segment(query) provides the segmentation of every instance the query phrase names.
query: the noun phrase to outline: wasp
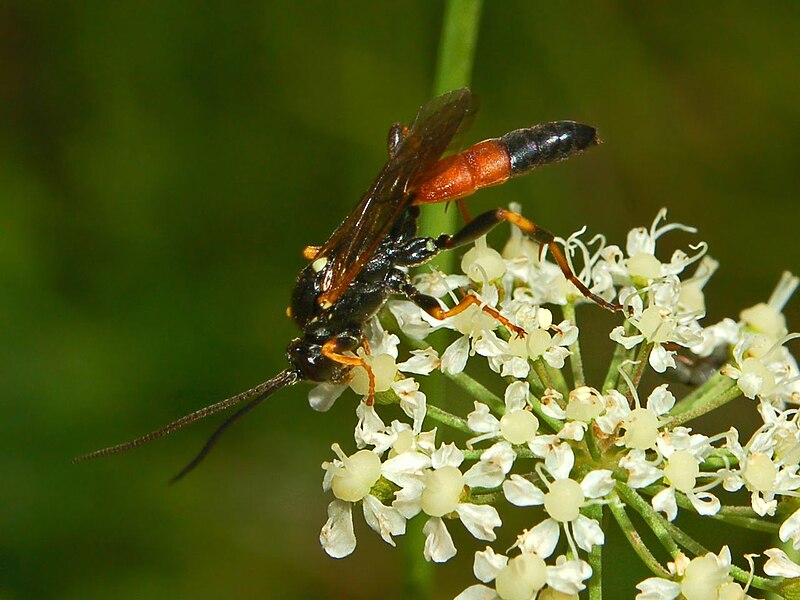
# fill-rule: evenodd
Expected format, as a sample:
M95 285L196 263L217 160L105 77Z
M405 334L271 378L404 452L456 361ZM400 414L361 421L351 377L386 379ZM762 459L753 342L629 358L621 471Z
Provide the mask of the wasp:
M570 121L554 121L512 131L500 137L484 140L458 153L441 158L455 138L466 128L476 110L476 103L468 87L437 96L421 108L410 125L393 124L388 135L389 158L366 193L322 246L308 246L303 252L309 264L299 273L287 312L302 332L287 348L288 367L273 378L235 396L203 408L139 438L78 457L77 462L125 451L162 437L193 422L236 405L244 404L215 430L195 458L172 479L177 481L197 466L225 431L274 392L302 381L346 383L354 366L366 368L370 383L369 402L374 394L374 375L365 360L354 353L366 345L365 325L394 294L406 297L436 319L445 319L475 304L520 337L526 333L476 297L467 293L453 308L444 308L438 300L415 289L407 269L424 264L441 252L471 243L504 221L517 226L543 249L547 248L567 279L584 295L606 309L616 311L622 308L594 294L577 278L551 233L519 214L498 208L470 218L462 200L482 188L497 185L549 163L565 160L599 143L595 127ZM426 238L418 235L417 223L421 205L455 201L468 223L455 233Z

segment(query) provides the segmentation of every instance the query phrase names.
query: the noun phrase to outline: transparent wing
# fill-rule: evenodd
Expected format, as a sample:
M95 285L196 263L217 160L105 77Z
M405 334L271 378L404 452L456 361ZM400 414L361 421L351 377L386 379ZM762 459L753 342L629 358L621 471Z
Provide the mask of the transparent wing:
M469 89L463 88L436 97L419 110L405 137L398 146L394 157L389 160L358 204L321 248L316 257L328 257L322 282L321 303L332 304L341 296L397 219L408 206L412 195L420 180L447 148L464 124L468 124L475 105Z

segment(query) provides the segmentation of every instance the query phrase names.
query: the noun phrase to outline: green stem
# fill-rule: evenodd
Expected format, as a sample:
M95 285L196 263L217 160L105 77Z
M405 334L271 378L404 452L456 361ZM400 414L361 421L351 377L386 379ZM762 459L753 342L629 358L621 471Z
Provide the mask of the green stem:
M569 360L573 378L573 384L575 388L585 385L585 376L579 338L568 347L571 353ZM570 321L573 325L577 326L575 306L574 302L568 302L562 308L562 312L565 319Z
M670 573L664 568L650 551L633 525L624 509L624 505L620 502L618 497L612 497L609 506L611 512L628 541L633 549L642 561L656 576L671 579Z
M592 427L589 427L585 434L585 439L587 448L592 459L596 462L600 462L602 459L602 451L598 445L597 440Z
M468 426L466 420L450 413L436 406L428 404L426 415L433 420L457 430L461 431L470 435L474 435L474 433Z
M533 394L539 397L543 395L545 390L545 386L541 380L536 373L534 369L530 369L527 379L528 383L529 381L530 388Z
M449 90L469 85L474 58L480 19L482 0L447 0L443 21L434 80L434 96ZM409 556L417 558L407 560L406 575L407 584L403 597L408 600L427 600L433 597L434 578L431 563L424 560L421 549L425 541L421 529L422 519L418 518L420 522L418 535L412 540L408 540ZM457 212L453 210L448 213L442 210L437 220L433 211L423 222L423 234L438 236L442 232L453 231ZM430 405L426 414L434 420L447 415L447 423L468 433L472 433L466 425L466 421ZM456 256L448 252L438 256L435 266L449 273L453 271ZM444 385L438 385L437 397L444 399Z
M589 597L590 600L603 600L602 581L602 569L603 565L602 558L602 552L603 546L600 544L593 546L588 557L588 562L592 569L592 575L588 583ZM603 516L603 509L602 505L597 504L587 507L584 511L588 517L593 519L602 524Z
M649 356L653 348L653 344L645 344L643 343L639 350L632 366L632 370L629 374L634 390L638 389L639 382L640 382L646 366L648 363ZM623 391L623 387L627 388L627 382L621 382L619 388L620 392L624 394L628 397L629 401L633 402L633 390Z
M505 402L483 385L465 373L463 372L455 375L448 376L450 379L475 399L487 405L495 413L501 415L505 414Z
M717 372L704 383L682 399L674 406L671 412L674 416L688 411L692 409L700 399L710 394L717 387L732 381L731 379Z
M403 598L412 599L430 600L432 596L434 577L434 573L430 563L424 558L422 550L426 537L422 532L426 519L423 515L419 515L407 522L404 547L405 569L406 575L404 583Z
M706 554L710 551L681 529L668 521L635 491L624 484L617 482L617 489L626 502L637 511L661 540L663 535L670 545L678 544L697 556ZM753 577L751 586L766 590L775 590L777 586L774 581L761 577ZM730 573L733 578L742 583L750 581L750 573L732 564ZM679 505L689 504L685 497L681 498L682 494L675 494ZM674 558L673 550L667 548ZM677 546L674 546L675 550L677 553Z
M556 389L563 395L565 399L568 399L570 389L561 370L553 367L546 363L543 358L540 358L544 365L549 375L551 380L554 384Z
M758 516L751 508L744 506L733 506L725 507L723 506L718 513L711 515L706 515L706 517L731 525L743 528L747 530L760 531L773 534L777 534L781 524ZM691 511L697 514L697 511L686 496L682 494L676 494L676 502L680 508ZM648 488L647 493L653 491Z
M617 344L603 384L602 391L605 392L616 387L619 376L618 367L626 358L628 351L621 344ZM631 322L626 320L624 327L624 336L630 336L634 332L635 328Z
M621 482L617 482L616 487L620 497L640 515L647 525L653 532L661 544L673 559L679 554L680 550L665 524L666 520L643 498L632 488Z
M718 386L714 388L707 394L698 398L690 404L682 404L680 413L673 417L669 422L668 427L675 427L712 411L741 396L741 391L733 380L729 380L729 383Z
M555 384L551 378L551 374L546 367L543 358L539 358L532 362L533 370L546 389L557 389ZM566 394L563 399L566 401Z
M465 460L470 461L476 461L480 459L481 455L485 452L487 448L483 448L479 449L466 449L462 450ZM531 459L536 457L529 448L522 446L515 446L514 450L517 459Z
M438 95L450 90L468 85L471 79L481 13L482 0L448 0L446 4L437 62L434 86L434 94Z
M498 491L499 492L486 493L482 493L470 495L469 501L474 504L482 505L483 504L488 504L495 505L504 500L504 496L502 492Z
M470 85L479 28L482 0L446 0L434 82L434 95L439 95L448 91ZM421 235L437 237L443 232L454 231L459 212L455 210L446 211L441 206L441 210L427 210L421 225ZM451 252L445 252L436 257L430 264L447 273L453 272L456 256Z

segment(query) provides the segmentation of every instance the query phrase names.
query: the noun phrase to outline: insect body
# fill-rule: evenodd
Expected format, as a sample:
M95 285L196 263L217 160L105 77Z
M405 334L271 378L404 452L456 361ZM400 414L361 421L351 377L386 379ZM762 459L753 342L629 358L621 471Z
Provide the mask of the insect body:
M275 377L247 391L186 416L165 427L135 440L78 457L77 461L117 453L161 437L196 420L245 401L244 405L217 429L195 459L174 478L179 479L199 463L224 431L275 391L303 380L318 382L345 382L354 366L364 366L370 378L370 399L374 390L374 376L364 360L353 353L365 344L364 326L393 294L405 296L436 319L443 319L482 302L470 294L449 310L442 307L437 299L419 292L411 283L406 268L424 264L440 252L471 243L503 221L512 223L541 245L547 247L564 274L582 293L610 311L621 308L592 293L573 273L552 234L521 215L502 209L491 210L470 220L460 231L434 238L417 236L417 221L420 205L456 201L465 214L461 200L478 190L527 173L541 165L564 160L599 142L594 127L569 121L555 121L513 131L501 137L481 142L458 154L440 158L475 109L471 92L466 87L437 97L421 108L410 126L393 125L389 135L389 160L358 204L321 247L307 247L304 253L311 263L301 271L296 283L288 312L303 334L290 342L286 353L290 366ZM480 306L519 337L526 333L490 307Z

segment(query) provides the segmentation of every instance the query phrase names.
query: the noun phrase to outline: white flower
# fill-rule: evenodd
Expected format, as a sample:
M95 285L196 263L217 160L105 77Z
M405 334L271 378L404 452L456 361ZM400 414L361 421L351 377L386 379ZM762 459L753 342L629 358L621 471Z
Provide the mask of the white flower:
M708 553L690 560L681 554L674 563L670 563L670 572L674 574L678 580L672 581L660 578L649 578L635 586L642 592L636 596L636 600L674 599L680 595L687 600L725 600L729 598L745 600L750 598L741 587L730 575L731 559L728 547L724 545L719 554Z
M614 488L611 470L595 470L588 472L580 483L568 477L575 460L569 446L563 445L566 451L562 453L558 464L552 464L546 467L550 475L554 477L553 481L548 482L544 475L544 468L539 470L540 477L547 487L547 492L542 491L532 482L517 475L513 475L503 485L504 493L509 502L518 506L529 506L542 505L549 517L521 536L517 545L524 551L532 551L544 557L550 556L558 541L560 525L564 527L571 545L573 539L581 549L589 552L594 545L601 545L604 541L604 534L598 522L581 514L580 509L605 496Z
M514 382L507 386L504 396L505 412L500 419L491 414L489 407L485 404L476 401L474 405L475 409L467 416L467 425L480 436L469 439L466 445L471 446L482 441L499 438L516 445L527 444L532 441L539 428L539 422L536 416L530 411L529 396L529 384L525 382Z
M320 536L320 542L324 550L332 557L339 558L349 555L356 548L356 540L353 528L352 513L352 504L362 502L365 521L374 530L389 544L394 545L392 536L405 534L405 519L400 512L393 508L384 505L370 492L381 476L381 461L377 454L368 450L360 450L348 458L337 444L333 444L332 448L339 458L330 463L322 464L326 472L322 487L327 491L332 491L336 499L328 505L328 520L323 527Z
M430 468L419 472L416 477L400 483L403 487L397 494L392 506L408 519L422 512L430 517L423 528L426 538L424 553L426 559L435 562L446 562L457 553L451 537L442 518L455 513L471 534L476 538L493 542L496 536L493 530L502 524L496 509L490 505L478 505L461 501L466 483L464 476L458 468L463 460L463 453L452 444L443 444L432 454Z
M796 578L800 577L800 565L791 560L785 552L778 548L770 548L763 553L769 558L764 565L764 573L770 576L790 578Z
M537 597L539 592L547 586L563 594L576 594L586 588L583 582L592 575L591 567L585 562L580 560L569 560L564 556L559 556L554 566L547 565L543 559L535 553L525 551L511 558L501 554L497 554L488 546L484 551L476 552L473 567L476 578L484 583L494 582L494 589L485 585L474 585L457 596L455 600L477 600L481 599L504 600L529 600Z
M748 443L743 448L738 441L738 432L732 428L726 436L726 447L738 461L738 468L723 470L724 486L727 491L736 491L744 485L751 494L751 506L759 516L774 515L777 508L777 495L793 495L800 486L797 461L787 464L773 455L777 444L777 438L773 435L787 430L775 427L773 423L766 424L755 432Z

